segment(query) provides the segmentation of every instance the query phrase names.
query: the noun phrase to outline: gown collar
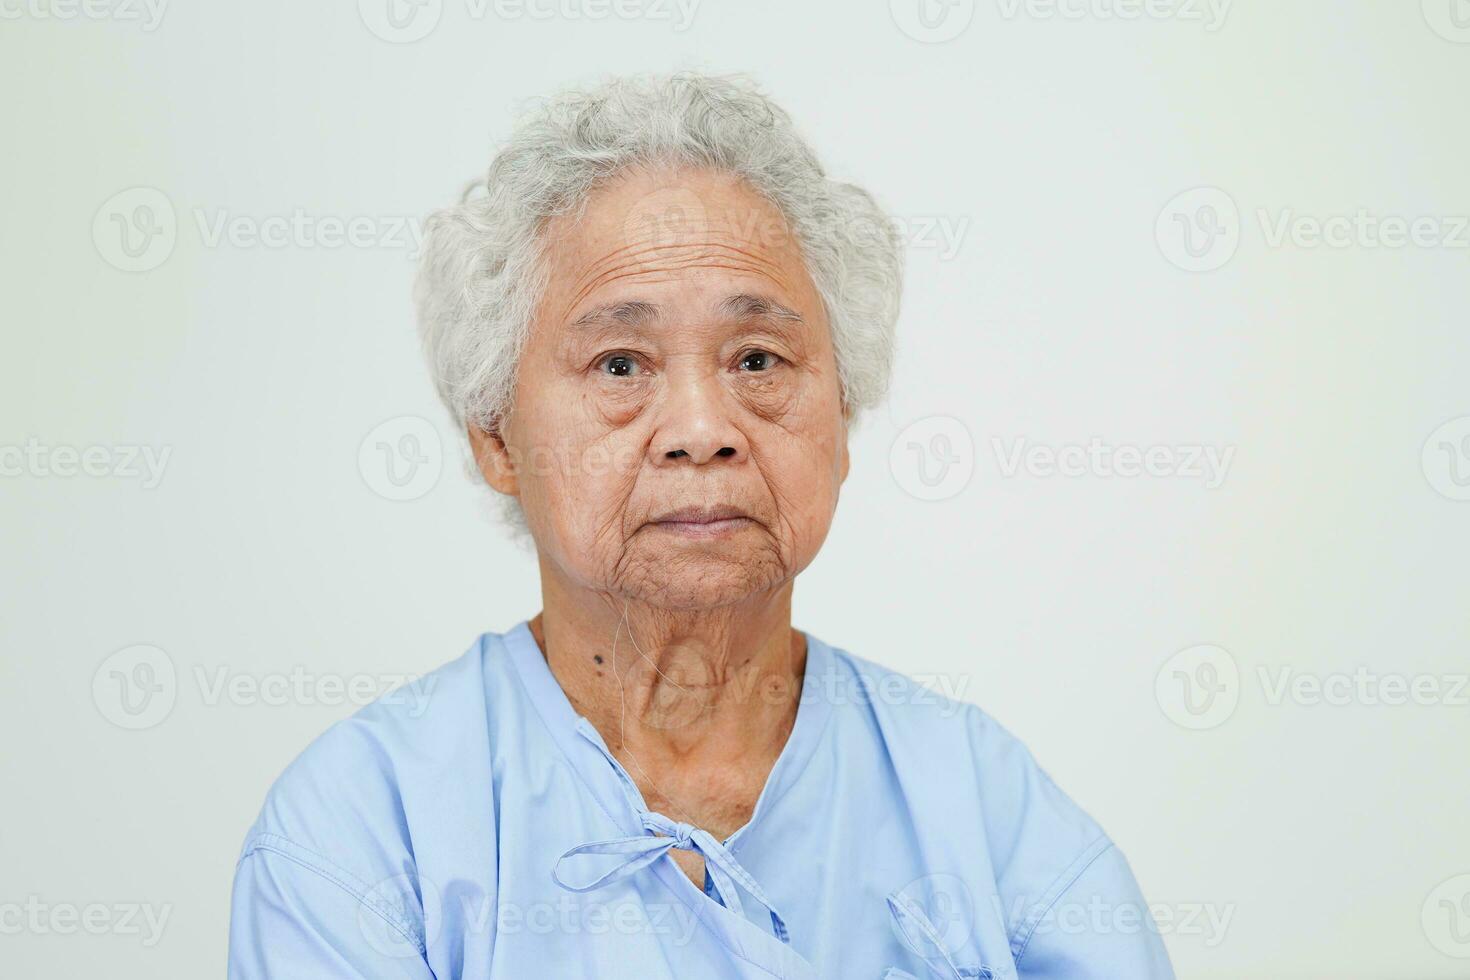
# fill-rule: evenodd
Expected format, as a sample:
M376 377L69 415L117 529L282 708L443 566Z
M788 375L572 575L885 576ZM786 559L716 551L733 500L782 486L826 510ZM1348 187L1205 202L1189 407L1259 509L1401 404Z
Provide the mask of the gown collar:
M591 723L576 712L550 668L526 620L521 621L503 635L505 646L531 701L554 739L614 822L631 833L642 832L642 814L648 807ZM821 741L833 709L836 659L830 646L804 630L806 660L800 697L793 727L759 797L750 821L722 843L735 851L751 831L800 777Z
M721 843L704 831L649 810L633 781L611 753L591 722L576 712L549 667L526 620L503 635L504 644L529 697L552 736L601 807L624 836L577 845L564 853L551 870L553 880L562 888L576 892L591 891L641 873L655 874L677 892L699 900L697 889L677 866L660 860L674 846L701 852L719 901L707 895L699 916L728 947L782 980L816 980L816 970L792 948L785 923L762 888L734 857L749 833L800 777L821 741L842 688L837 659L831 647L803 630L807 651L802 690L792 731L766 782L749 822ZM988 980L994 975L983 967L959 967L924 911L897 893L888 896L889 910L907 945L921 955L935 980ZM771 932L760 929L743 915L737 883L771 912ZM589 855L619 859L599 877L587 880L574 876L576 859ZM882 974L885 980L916 980L911 973L893 967Z

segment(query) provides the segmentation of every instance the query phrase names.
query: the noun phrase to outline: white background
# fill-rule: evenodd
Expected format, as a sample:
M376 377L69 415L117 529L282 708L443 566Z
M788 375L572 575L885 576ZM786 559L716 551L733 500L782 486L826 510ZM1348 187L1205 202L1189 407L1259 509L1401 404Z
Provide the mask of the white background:
M793 114L834 175L868 186L909 231L909 268L894 393L861 427L832 537L796 590L796 623L836 645L916 674L937 675L1008 725L1123 847L1150 899L1179 918L1165 940L1182 978L1452 978L1470 972L1470 793L1470 692L1457 687L1470 665L1470 441L1470 190L1470 5L1460 0L1239 0L1228 8L1155 0L1128 19L1109 0L933 2L927 32L913 0L814 3L702 0L687 25L672 3L599 19L563 1L502 8L428 0L409 40L386 39L385 0L177 4L74 8L0 0L1 263L0 476L0 975L200 978L222 972L233 861L270 781L316 733L354 708L333 684L385 685L453 658L482 631L504 629L538 610L535 565L497 526L421 367L411 316L412 239L406 229L484 168L520 101L607 73L680 67L750 72ZM1233 453L1218 487L1204 476L1007 471L1007 451L1088 445L1209 448ZM400 447L406 419L420 418L421 482L396 502L376 442ZM1362 213L1371 230L1314 243L1309 224ZM1384 245L1371 223L1419 219L1422 243ZM1385 677L1431 692L1427 703L1385 704ZM367 242L333 247L330 221L366 220ZM1184 250L1184 227L1224 231L1196 262ZM274 246L258 240L293 215L316 230ZM160 937L123 922L126 907L168 915ZM105 475L67 474L65 449L89 449ZM152 216L164 232L132 259L121 248ZM169 453L156 486L129 452ZM121 697L152 666L154 700ZM93 935L66 916L100 904ZM1340 697L1277 687L1303 677ZM1229 916L1224 934L1184 917Z

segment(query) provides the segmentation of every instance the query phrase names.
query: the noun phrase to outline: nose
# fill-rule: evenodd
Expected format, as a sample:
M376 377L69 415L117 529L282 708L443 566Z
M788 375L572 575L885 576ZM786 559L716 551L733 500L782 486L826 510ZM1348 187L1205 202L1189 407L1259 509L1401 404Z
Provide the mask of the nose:
M658 466L704 464L720 459L743 460L748 452L748 444L733 417L734 408L716 377L686 377L666 391L659 410L657 427L649 446L650 462Z

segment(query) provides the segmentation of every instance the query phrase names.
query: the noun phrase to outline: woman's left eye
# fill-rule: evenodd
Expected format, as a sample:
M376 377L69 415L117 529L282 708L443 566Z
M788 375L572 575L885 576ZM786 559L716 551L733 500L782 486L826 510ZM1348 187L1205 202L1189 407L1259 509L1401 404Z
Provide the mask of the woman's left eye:
M743 355L740 362L741 368L748 371L758 372L767 370L775 365L779 359L775 354L761 350L752 350Z
M639 366L635 358L625 353L613 353L600 359L599 366L603 373L619 377L628 377L637 373Z

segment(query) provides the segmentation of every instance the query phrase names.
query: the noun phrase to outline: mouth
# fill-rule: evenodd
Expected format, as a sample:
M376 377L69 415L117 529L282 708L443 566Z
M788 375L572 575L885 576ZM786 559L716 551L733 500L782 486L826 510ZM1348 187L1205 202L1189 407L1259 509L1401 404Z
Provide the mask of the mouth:
M755 521L742 510L731 505L684 507L661 514L649 521L649 526L659 531L691 538L714 538L737 532L747 527L754 526Z

